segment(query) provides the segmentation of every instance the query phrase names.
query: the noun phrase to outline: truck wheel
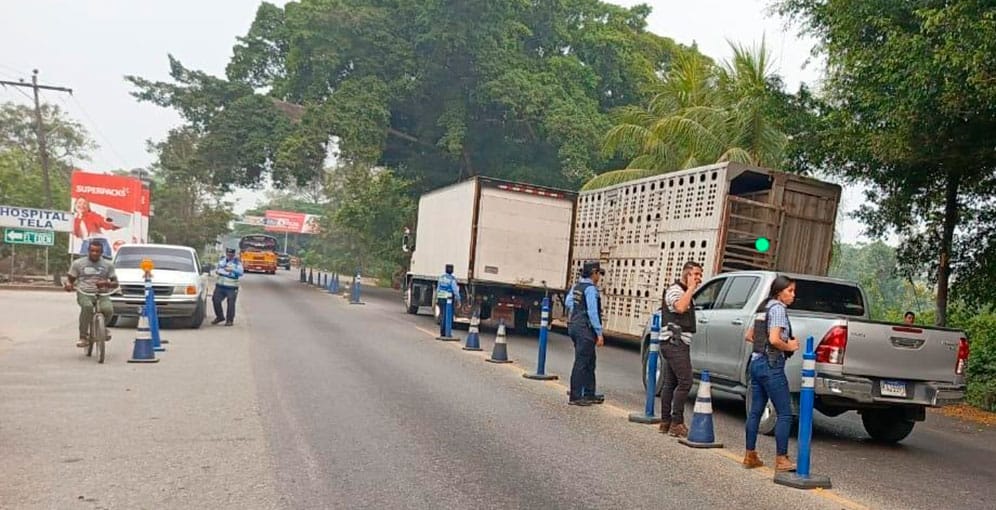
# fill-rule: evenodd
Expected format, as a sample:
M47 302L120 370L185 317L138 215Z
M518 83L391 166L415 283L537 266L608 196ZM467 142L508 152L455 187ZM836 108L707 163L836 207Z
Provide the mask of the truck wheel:
M408 288L405 293L405 302L404 302L406 313L412 315L417 315L419 307L418 303L414 299L414 285L409 284Z
M907 419L905 415L901 411L886 409L884 410L869 410L861 413L862 421L864 427L867 433L871 436L873 440L885 443L896 443L906 438L912 431L916 422Z
M762 415L759 426L759 433L768 436L774 435L775 425L776 427L777 415L775 409L769 398ZM750 385L753 383L749 383L745 400L745 405L747 418L749 419L752 399L751 396L752 393Z
M117 325L118 321L118 316L112 316L111 318L106 325L108 327L114 327Z
M649 339L646 339L642 356L642 366L641 377L643 385L644 391L646 391L648 362L649 356ZM657 384L655 394L658 398L660 396L663 386L663 378L661 377L663 370L662 364L664 359L658 359L658 363L656 379Z
M524 335L528 334L528 321L529 313L528 309L516 308L514 312L514 318L513 331L515 334Z

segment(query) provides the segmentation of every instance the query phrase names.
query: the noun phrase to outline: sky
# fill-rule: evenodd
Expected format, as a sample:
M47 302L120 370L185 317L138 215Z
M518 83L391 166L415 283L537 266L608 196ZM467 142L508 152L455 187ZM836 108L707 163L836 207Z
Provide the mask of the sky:
M222 76L236 38L249 30L259 0L172 0L168 2L137 2L133 0L1 0L3 15L0 19L0 80L30 79L31 70L39 69L39 83L73 88L73 96L44 91L44 100L59 105L86 127L99 146L90 159L76 165L93 171L149 166L153 158L146 150L146 140L161 140L182 121L175 112L135 101L124 75L136 75L155 80L168 80L168 53L178 58L185 66ZM645 2L653 8L648 30L686 44L696 44L701 52L716 59L725 59L731 54L728 41L750 45L765 39L774 56L776 70L793 92L802 82L815 86L822 71L818 61L811 62L812 41L801 39L781 19L768 15L769 0L610 0L625 7ZM837 231L844 242L864 241L862 225L846 216L864 201L861 188L845 185ZM233 195L238 212L253 207L262 196L263 191L240 191ZM29 102L29 98L11 87L0 87L0 101Z

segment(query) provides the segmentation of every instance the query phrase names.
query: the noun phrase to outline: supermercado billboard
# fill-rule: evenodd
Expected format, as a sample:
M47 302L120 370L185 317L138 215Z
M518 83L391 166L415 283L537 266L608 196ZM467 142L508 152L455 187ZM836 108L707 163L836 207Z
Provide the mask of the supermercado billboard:
M267 210L265 213L265 231L270 232L308 234L315 234L319 233L319 226L320 216L296 212L281 211L273 210Z
M140 180L132 177L93 173L77 170L72 173L70 194L73 225L69 241L69 254L85 254L92 239L103 244L105 257L112 257L122 244L138 244L147 242L151 196Z

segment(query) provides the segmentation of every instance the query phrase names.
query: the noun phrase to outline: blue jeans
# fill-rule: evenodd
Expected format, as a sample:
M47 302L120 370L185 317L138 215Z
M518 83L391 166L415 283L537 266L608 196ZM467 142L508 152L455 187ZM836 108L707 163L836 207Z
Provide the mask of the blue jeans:
M775 362L769 362L767 356L763 356L750 362L750 375L751 407L746 424L746 450L755 450L759 426L762 415L768 401L770 399L776 411L777 417L775 432L777 455L787 455L789 437L793 420L790 391L788 381L785 372L785 357L780 355Z

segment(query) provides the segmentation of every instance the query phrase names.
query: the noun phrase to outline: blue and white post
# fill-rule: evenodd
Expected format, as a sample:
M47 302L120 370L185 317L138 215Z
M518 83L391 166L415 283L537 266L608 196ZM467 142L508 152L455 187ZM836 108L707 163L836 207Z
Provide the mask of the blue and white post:
M361 276L359 271L357 271L353 284L352 289L352 293L349 304L354 305L361 305L366 304L361 301L360 293L361 283Z
M645 408L643 413L631 413L629 416L629 421L642 424L656 424L661 422L661 418L657 418L654 411L657 384L659 355L660 349L661 318L660 314L653 314L651 322L650 340L648 348L646 383L646 393Z
M436 338L437 340L444 341L458 341L458 339L452 336L452 331L454 316L454 306L452 294L447 300L444 309L440 312L442 313L441 320L441 335Z
M523 374L524 378L536 380L557 380L559 376L545 373L545 368L548 339L548 334L550 319L550 300L548 296L545 296L542 301L541 310L541 319L538 344L538 356L536 372L531 374Z
M805 350L803 356L803 363L800 396L800 407L798 441L798 457L797 468L795 472L776 473L773 481L777 484L800 489L828 489L832 487L830 478L826 476L814 475L810 474L812 427L813 412L815 400L816 357L814 347L814 336L809 336L806 340Z

